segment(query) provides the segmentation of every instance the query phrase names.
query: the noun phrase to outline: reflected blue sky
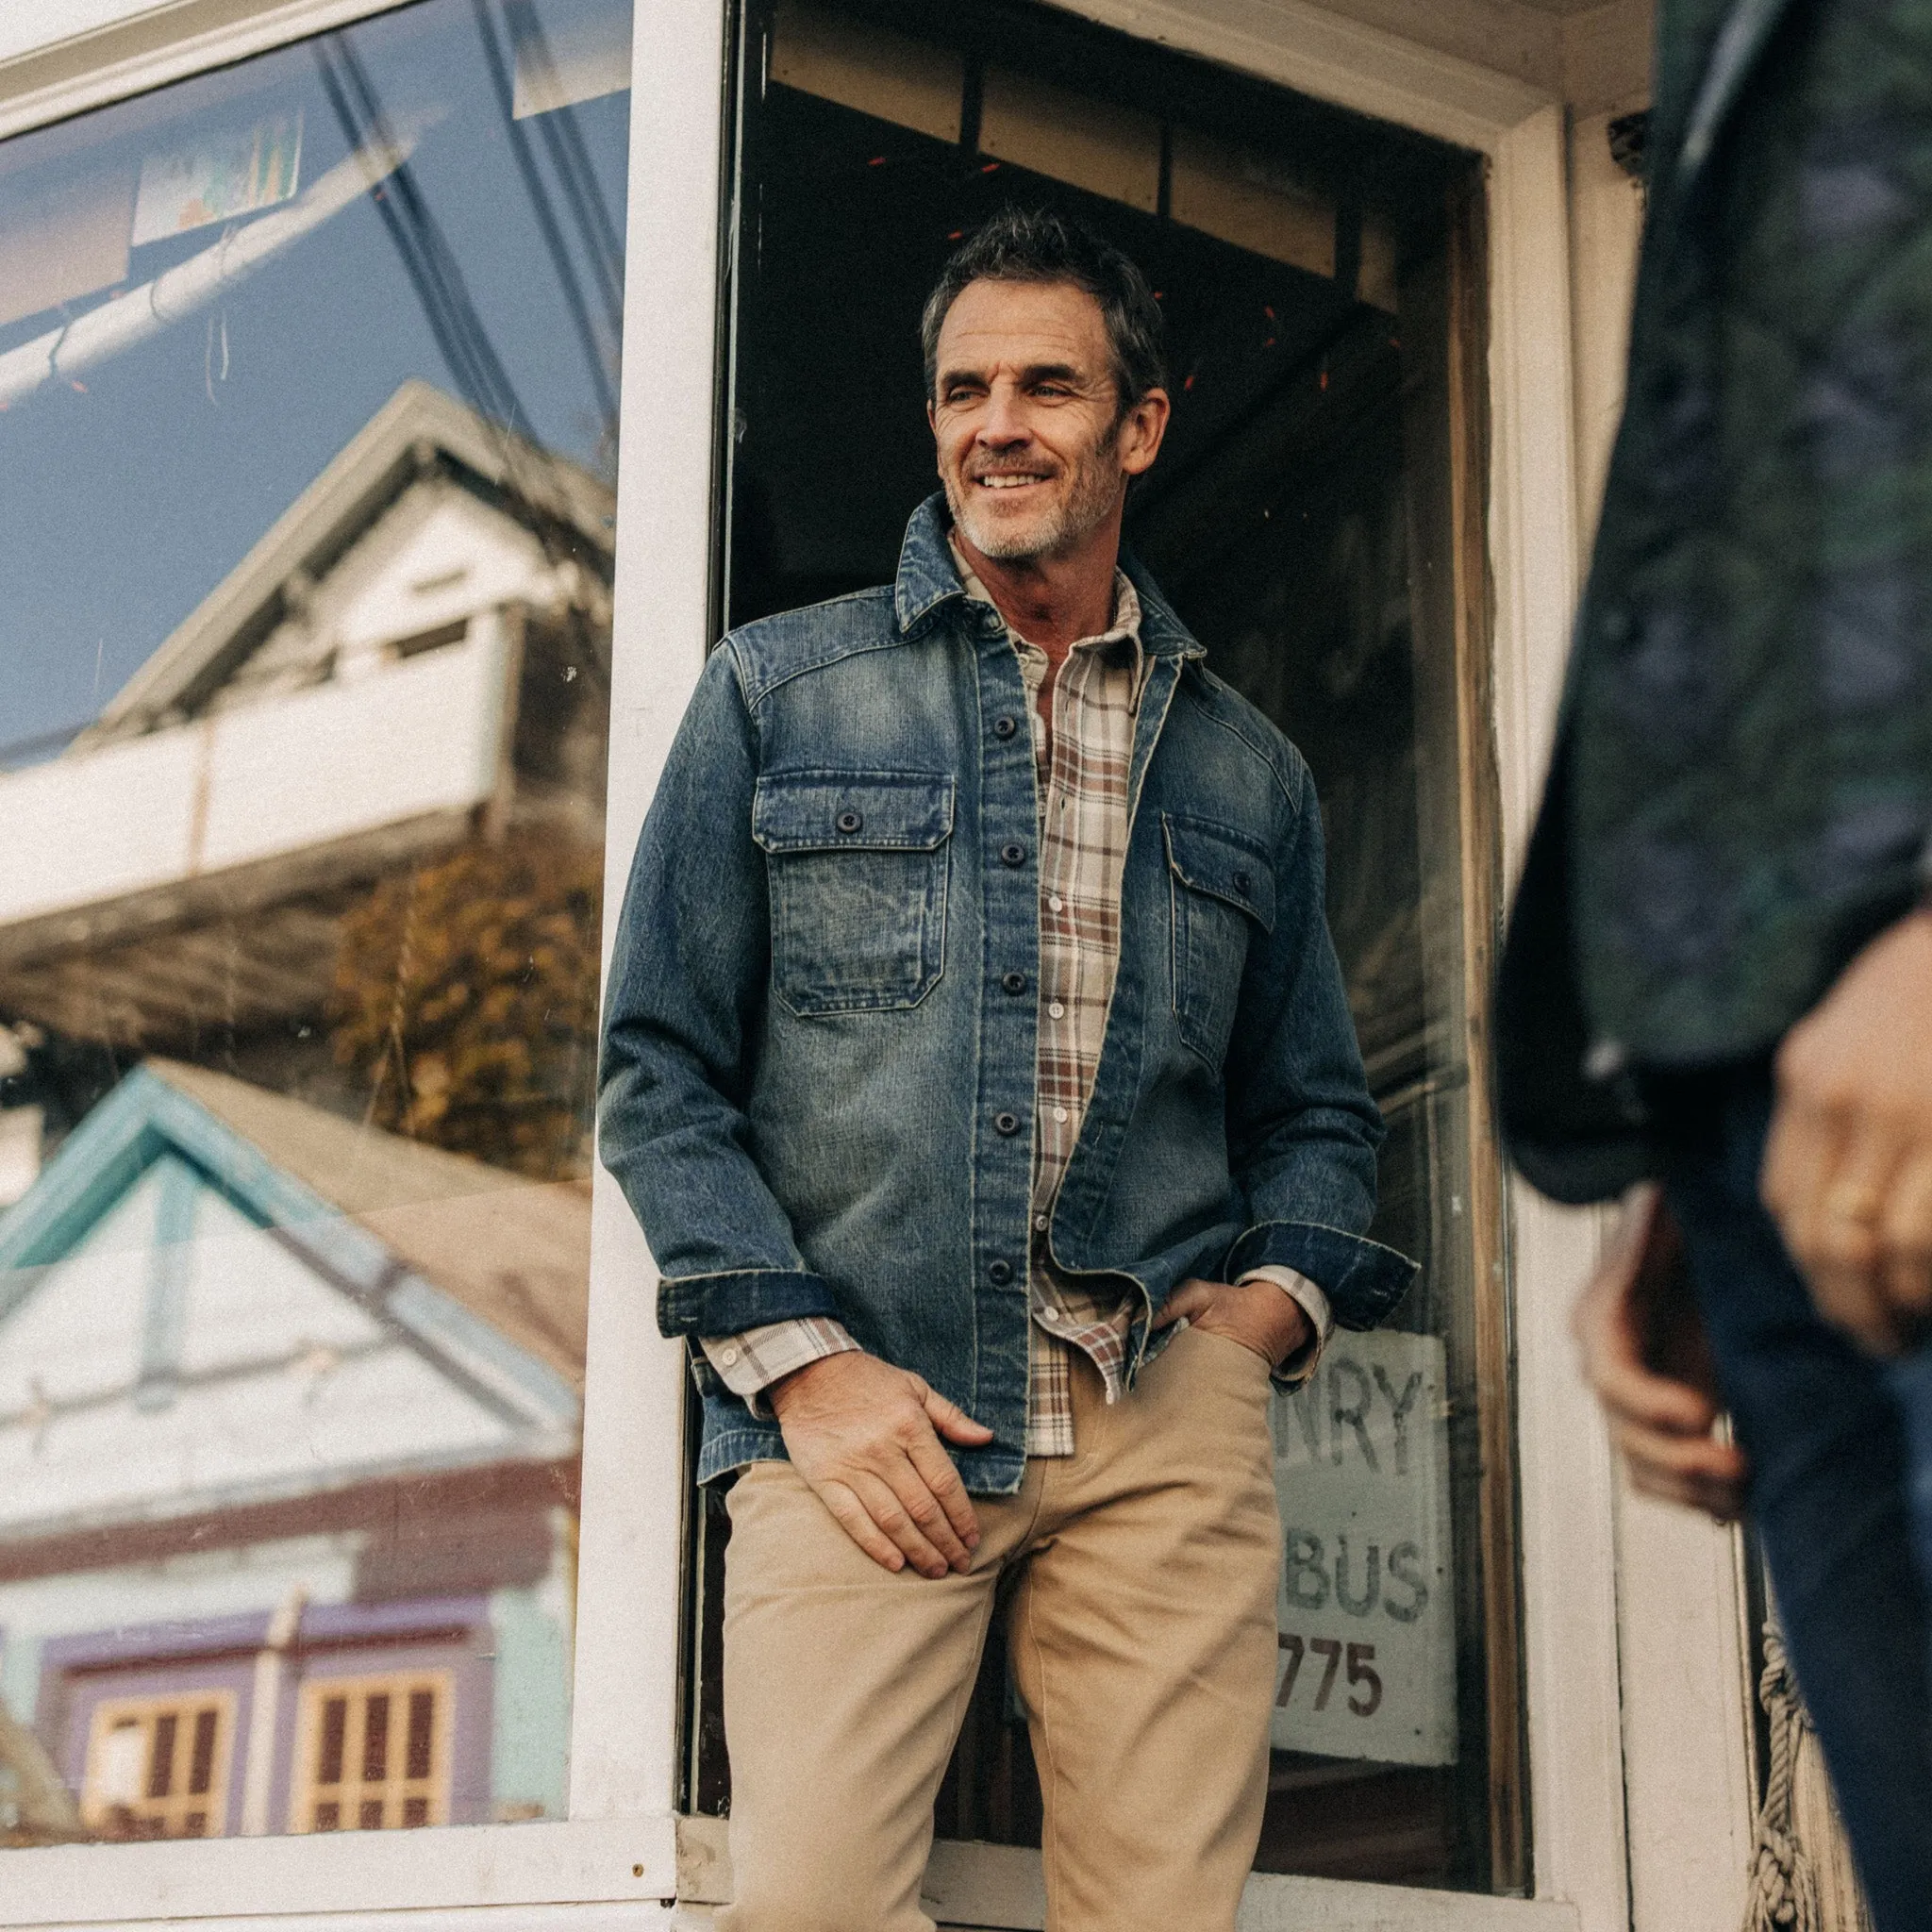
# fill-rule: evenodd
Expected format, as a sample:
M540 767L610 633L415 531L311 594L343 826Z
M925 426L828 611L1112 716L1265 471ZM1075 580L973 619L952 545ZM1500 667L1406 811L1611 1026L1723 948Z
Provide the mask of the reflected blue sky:
M220 300L86 374L83 389L58 379L0 412L0 757L25 763L32 745L87 722L401 384L413 375L463 393L377 207L367 193ZM394 124L434 114L409 165L420 198L442 234L520 407L524 433L608 476L614 461L591 367L498 102L474 0L426 0L339 35ZM0 146L0 221L58 182L293 112L303 119L302 186L308 186L349 149L311 42ZM622 240L628 94L617 92L567 108L600 203ZM519 121L595 329L609 340L590 242L554 165L558 115ZM508 61L513 28L526 40L532 19L560 46L619 12L612 0L488 0L482 10ZM220 240L216 225L134 249L125 290ZM0 328L0 351L60 325L57 309ZM75 300L75 316L104 297Z

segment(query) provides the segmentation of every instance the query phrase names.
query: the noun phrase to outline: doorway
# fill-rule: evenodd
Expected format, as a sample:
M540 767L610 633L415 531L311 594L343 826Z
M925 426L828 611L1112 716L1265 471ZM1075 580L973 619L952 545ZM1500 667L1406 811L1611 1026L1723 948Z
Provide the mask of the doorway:
M1471 937L1493 912L1496 843L1486 720L1480 163L1470 154L1055 12L1024 4L777 0L740 18L733 298L719 604L731 624L891 579L907 516L935 485L915 325L925 295L956 241L1007 202L1059 208L1119 243L1147 272L1166 314L1175 415L1160 461L1130 500L1127 536L1224 677L1280 724L1312 766L1329 843L1329 912L1374 1091L1389 1123L1374 1237L1423 1260L1422 1280L1384 1332L1338 1339L1309 1391L1276 1404L1277 1480L1289 1552L1279 1597L1280 1674L1260 1870L1512 1892L1526 1888L1513 1460L1494 1164L1468 1063ZM995 1633L937 1810L941 1838L1037 1844L1039 1786ZM716 1812L729 1802L716 1686L724 1514L715 1496L693 1513L688 1807Z

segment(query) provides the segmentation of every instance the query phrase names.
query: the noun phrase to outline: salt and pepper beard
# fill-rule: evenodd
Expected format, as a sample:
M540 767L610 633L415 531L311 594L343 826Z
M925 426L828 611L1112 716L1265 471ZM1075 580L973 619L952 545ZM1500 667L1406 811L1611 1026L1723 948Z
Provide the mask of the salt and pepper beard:
M949 469L941 477L955 525L982 557L1010 563L1070 553L1114 511L1124 483L1117 456L1124 418L1071 467L1072 487L1049 513L1043 528L1025 529L978 528L977 509L981 507L971 475L961 477ZM986 470L997 474L1002 465L994 461Z

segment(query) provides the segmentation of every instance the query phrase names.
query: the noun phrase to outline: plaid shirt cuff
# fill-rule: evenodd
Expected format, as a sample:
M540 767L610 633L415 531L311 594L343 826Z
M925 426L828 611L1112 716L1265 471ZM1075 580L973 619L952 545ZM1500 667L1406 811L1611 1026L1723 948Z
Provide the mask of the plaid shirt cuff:
M759 1326L730 1337L702 1339L701 1345L711 1365L733 1393L744 1399L756 1419L770 1420L769 1407L760 1392L791 1373L840 1353L858 1351L859 1346L841 1324L830 1317L804 1317Z
M1264 1265L1248 1271L1240 1277L1242 1282L1259 1279L1271 1280L1297 1302L1307 1315L1313 1333L1306 1341L1274 1369L1276 1385L1291 1390L1303 1386L1312 1377L1333 1328L1333 1314L1327 1296L1318 1285L1292 1269L1275 1265Z

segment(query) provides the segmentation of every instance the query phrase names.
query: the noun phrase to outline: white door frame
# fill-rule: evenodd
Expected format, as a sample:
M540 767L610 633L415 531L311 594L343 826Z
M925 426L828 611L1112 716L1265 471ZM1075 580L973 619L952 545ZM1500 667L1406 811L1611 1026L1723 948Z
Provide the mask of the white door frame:
M570 1822L416 1832L70 1848L0 1853L0 1927L102 1925L189 1919L335 1932L398 1909L431 1910L438 1932L665 1923L680 1886L675 1793L684 1470L680 1352L656 1336L650 1257L613 1184L596 1181ZM1507 868L1518 867L1544 761L1578 574L1565 111L1552 95L1291 0L1061 0L1074 12L1481 152L1488 165L1491 549L1498 765ZM725 0L638 0L633 96L623 445L649 456L625 465L619 501L608 875L613 910L650 792L709 641ZM1594 1226L1516 1190L1510 1197L1524 1577L1524 1640L1536 1896L1568 1909L1307 1880L1257 1880L1250 1899L1255 1928L1313 1918L1336 1927L1553 1923L1611 1932L1629 1924L1611 1471L1601 1430L1575 1382L1562 1320L1571 1289L1594 1256ZM33 0L36 42L15 21L0 34L0 136L382 9L390 0Z

